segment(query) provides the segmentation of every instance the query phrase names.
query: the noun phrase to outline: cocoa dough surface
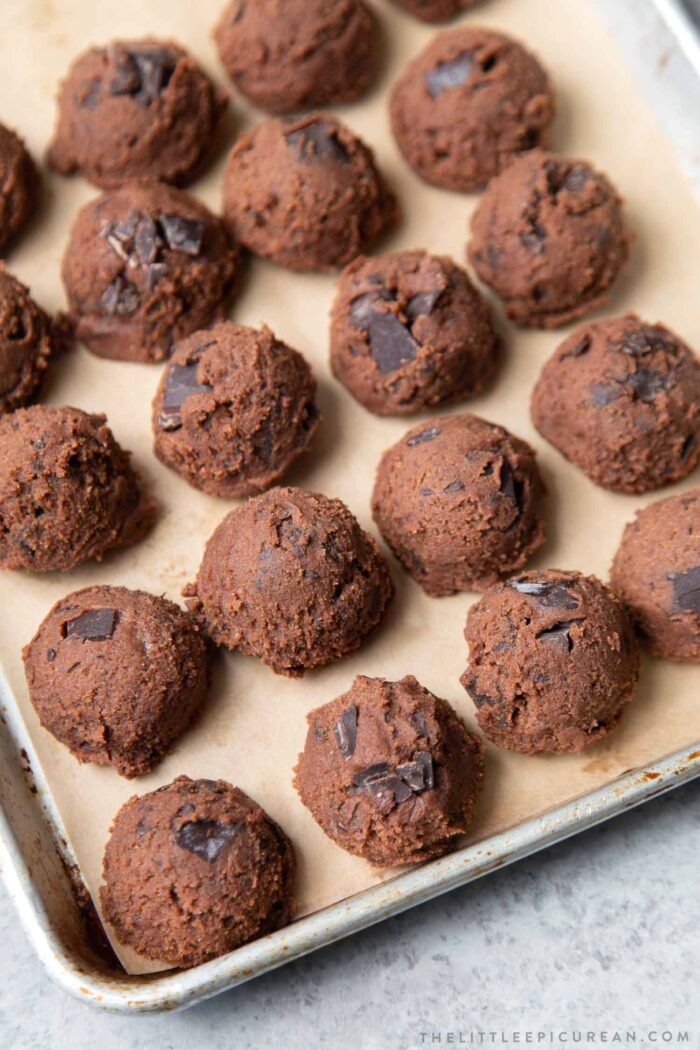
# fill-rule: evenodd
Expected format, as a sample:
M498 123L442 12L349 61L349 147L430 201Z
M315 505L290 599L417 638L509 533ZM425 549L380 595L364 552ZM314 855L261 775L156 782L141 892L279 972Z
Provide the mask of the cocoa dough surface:
M362 0L233 0L225 9L213 34L222 63L239 90L263 110L278 114L356 100L372 81L375 64L376 25L372 13Z
M661 324L648 324L632 313L624 316L582 326L564 341L544 367L532 397L532 419L539 432L598 485L618 492L643 493L686 477L700 462L700 360L674 333Z
M495 745L523 753L581 751L599 741L618 725L624 709L634 696L639 668L639 657L633 630L620 601L596 577L550 569L525 573L489 589L469 611L465 632L470 660L461 680L474 702L479 726Z
M132 797L117 813L105 851L100 898L105 919L111 924L120 942L149 958L162 960L175 966L189 967L213 959L289 923L296 907L293 892L295 858L293 846L280 827L246 794L224 781L194 780L182 775L170 784L146 795Z
M156 507L153 500L142 493L139 481L129 462L129 454L117 444L103 416L88 414L76 408L37 405L0 417L0 568L24 569L36 572L67 571L89 559L101 559L108 550L140 540L153 524Z
M537 149L518 157L490 183L472 215L469 257L478 275L502 299L506 315L522 326L550 328L565 324L603 304L628 255L629 239L623 224L621 200L609 179L585 161L560 156Z
M440 22L449 20L461 12L475 5L479 0L394 0L394 2L411 14L427 22Z
M637 513L636 519L626 526L611 571L611 586L626 605L635 623L642 643L654 654L666 659L700 662L700 489L696 488L653 503Z
M410 675L397 682L358 675L347 693L309 713L307 740L296 769L295 785L302 800L326 834L342 848L377 865L392 866L415 863L446 853L471 824L475 802L483 782L483 747L478 737L468 732L451 705L432 694Z
M183 185L193 180L211 147L214 133L227 99L211 82L191 56L176 43L148 38L140 40L115 41L104 47L91 47L75 60L59 90L57 122L49 156L50 167L63 174L79 173L100 188L111 189L133 180L151 178Z
M208 541L196 582L185 590L189 607L216 644L256 656L280 675L298 676L346 656L358 648L366 635L379 624L394 592L389 570L374 539L363 531L343 502L298 488L274 488L230 512Z
M166 598L114 586L95 586L71 593L54 605L23 654L30 698L44 727L69 748L79 761L113 766L122 776L133 777L150 772L191 722L204 703L208 681L207 652L194 619Z
M171 353L175 341L223 317L237 268L236 253L220 221L197 199L181 191L157 182L132 183L90 201L77 213L63 261L62 274L76 335L96 355L114 359L146 362L161 361Z
M0 123L0 256L4 255L25 226L35 208L39 187L39 176L34 162L22 139L12 130Z
M549 146L549 127L554 115L554 96L548 77L538 60L515 39L483 28L463 27L439 33L409 64L392 90L389 107L393 134L406 162L427 182L448 189L469 193L481 189L518 154L537 146Z
M423 251L405 251L388 255L358 258L343 271L337 285L331 320L331 364L334 374L363 406L380 415L410 414L444 403L461 401L481 391L495 371L499 345L488 306L462 269L447 256L433 256Z
M332 116L316 113L289 121L269 119L238 138L229 158L224 183L224 217L234 238L254 253L293 270L331 270L343 267L363 251L397 216L397 204L375 165L373 153L352 131Z
M38 398L42 392L47 374L54 360L64 347L63 333L31 297L29 289L0 265L0 416L30 404Z
M157 457L195 487L215 496L237 498L260 493L280 479L293 460L308 449L320 422L315 403L316 384L310 367L302 355L279 340L264 325L259 331L227 321L181 340L165 369L154 400L152 421Z
M416 426L383 455L378 467L372 500L373 516L384 538L410 575L432 596L442 596L465 590L482 590L513 570L521 568L544 540L543 501L545 490L531 447L501 427L473 415L465 414L439 417Z

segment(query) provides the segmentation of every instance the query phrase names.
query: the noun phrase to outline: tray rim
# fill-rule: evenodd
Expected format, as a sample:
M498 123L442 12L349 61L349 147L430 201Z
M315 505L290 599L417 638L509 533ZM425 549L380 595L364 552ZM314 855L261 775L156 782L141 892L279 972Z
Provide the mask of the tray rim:
M650 764L629 771L605 785L502 832L407 872L301 919L287 927L210 962L191 969L147 977L113 976L88 971L84 960L61 940L18 842L0 796L0 874L26 934L49 976L73 997L110 1012L132 1014L172 1011L189 1007L309 953L477 879L593 827L700 776L700 740ZM9 744L17 762L13 787L40 799L43 822L65 867L79 871L30 739L6 681L0 669L0 742ZM653 0L655 9L677 43L692 72L700 79L700 36L682 0Z

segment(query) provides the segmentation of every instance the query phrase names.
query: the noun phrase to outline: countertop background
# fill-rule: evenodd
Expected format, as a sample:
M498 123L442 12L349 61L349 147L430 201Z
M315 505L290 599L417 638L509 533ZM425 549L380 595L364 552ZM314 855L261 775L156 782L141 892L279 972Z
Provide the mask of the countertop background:
M26 940L12 906L0 889L0 1050L222 1050L228 1048L403 1050L440 1046L564 1045L578 1038L584 1044L619 1043L700 1046L700 878L700 782L695 782L586 834L181 1014L131 1018L106 1015L71 999L49 982ZM664 96L664 125L689 173L700 190L700 158L684 132L690 112L700 121L700 84L689 81L686 63L657 17L652 0L595 0L616 35L650 102ZM687 6L700 15L700 0L686 0Z

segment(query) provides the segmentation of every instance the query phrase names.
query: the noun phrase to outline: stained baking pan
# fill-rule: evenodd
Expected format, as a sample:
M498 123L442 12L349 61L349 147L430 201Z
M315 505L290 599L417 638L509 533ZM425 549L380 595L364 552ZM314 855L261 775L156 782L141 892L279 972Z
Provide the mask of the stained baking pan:
M159 370L99 362L79 349L66 364L50 400L104 410L168 511L156 534L139 548L64 578L34 579L6 573L0 583L0 866L25 928L49 974L74 995L113 1011L156 1011L189 1005L598 823L700 774L700 724L697 669L644 661L641 693L620 730L587 755L535 759L488 750L488 787L470 840L452 855L401 874L373 871L326 841L292 794L288 772L303 741L305 711L345 690L356 672L398 677L411 672L473 722L472 706L456 682L465 657L461 631L470 596L428 600L396 570L399 601L386 626L357 656L302 683L279 681L249 658L224 658L217 667L210 710L154 775L126 784L110 770L80 767L40 728L26 699L18 653L56 597L87 582L115 582L166 592L175 598L196 567L204 540L228 507L191 491L149 459L148 406ZM587 156L611 173L627 197L630 225L638 232L633 261L608 310L635 308L667 322L698 344L692 268L682 264L700 253L700 216L676 159L691 173L700 138L689 99L700 92L693 26L680 4L565 0L489 0L477 18L528 40L551 69L561 97L556 147ZM179 773L226 776L248 790L288 831L300 848L302 917L286 929L190 971L153 974L116 945L129 974L112 966L86 932L107 828L118 805L132 793L157 787ZM50 134L55 84L70 55L96 39L151 33L180 38L217 71L208 31L221 4L203 0L195 15L165 0L89 6L86 0L64 0L50 9L36 0L8 0L0 12L0 50L15 109L0 116L21 129L37 154ZM259 264L233 315L244 323L266 322L310 357L319 375L327 430L321 449L291 480L344 498L366 526L373 464L407 424L369 418L334 386L327 372L325 330L333 278L292 275ZM508 426L537 445L553 499L552 539L537 564L559 564L605 575L622 528L640 501L597 491L536 438L527 418L527 393L558 336L508 332L509 358L503 379L471 409ZM405 221L388 247L424 246L461 258L471 199L424 187L405 169L386 131L386 89L402 65L433 32L377 0L385 31L386 72L371 99L340 114L373 145L402 202ZM94 191L78 180L52 180L47 212L10 264L52 310L63 304L57 269L71 215ZM192 190L217 208L221 165ZM623 64L622 54L641 72L636 85ZM662 134L649 111L648 99L675 145ZM236 101L236 121L256 118ZM88 923L97 942L100 925Z

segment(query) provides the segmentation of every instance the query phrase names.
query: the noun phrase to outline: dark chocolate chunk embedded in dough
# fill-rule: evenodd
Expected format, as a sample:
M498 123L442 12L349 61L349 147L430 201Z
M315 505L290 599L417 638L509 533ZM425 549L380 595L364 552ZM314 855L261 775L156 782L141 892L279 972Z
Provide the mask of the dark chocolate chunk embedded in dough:
M349 759L353 754L355 749L357 736L357 709L353 704L342 713L334 728L334 731L338 746L344 758Z
M375 312L370 316L368 324L369 340L372 356L382 373L394 372L404 364L414 360L419 349L419 345L403 323L392 314Z
M286 140L289 147L295 150L300 160L311 163L324 157L342 164L347 164L350 159L348 152L331 126L320 120L313 120L307 124L286 133Z
M558 580L538 580L530 578L512 579L508 581L508 585L518 592L534 598L537 604L547 609L575 609L579 607L579 600L566 582L562 582Z
M213 820L198 820L188 822L180 826L174 833L174 838L178 846L200 857L211 864L228 848L239 833L241 828L241 824L226 824Z
M696 566L683 572L670 575L673 591L674 611L700 613L700 566Z
M111 638L117 622L117 610L110 608L88 610L75 619L66 622L64 628L66 638L93 641L104 641Z
M181 409L191 394L211 392L213 388L210 384L197 382L197 373L199 365L199 357L191 363L182 365L172 362L166 370L164 392L162 396L162 405L158 417L159 426L166 430L172 430L179 429L182 425L182 416Z
M425 80L431 97L436 98L444 92L463 85L468 79L474 66L473 55L467 52L452 61L439 63L432 69L425 73Z

